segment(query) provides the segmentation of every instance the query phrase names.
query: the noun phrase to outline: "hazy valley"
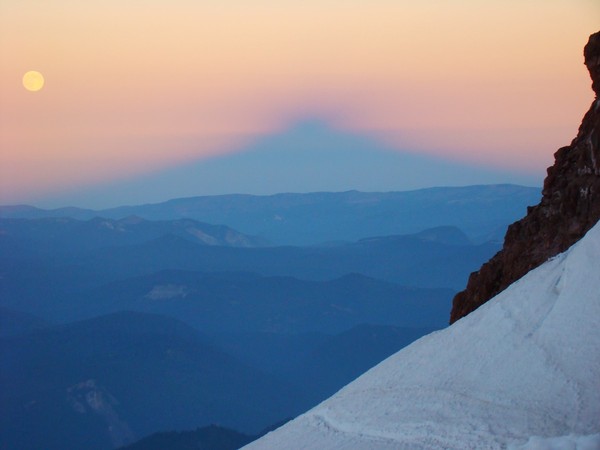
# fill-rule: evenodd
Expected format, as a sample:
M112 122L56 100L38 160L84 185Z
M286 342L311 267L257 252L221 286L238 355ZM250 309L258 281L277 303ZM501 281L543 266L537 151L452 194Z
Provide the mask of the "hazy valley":
M0 222L3 382L3 405L4 447L21 448L112 448L159 431L192 429L217 424L251 435L313 406L374 365L421 336L446 326L452 297L465 283L468 275L499 249L498 233L539 197L538 190L513 186L482 186L467 188L444 188L404 193L374 194L354 192L259 197L245 196L174 200L165 204L126 207L108 211L86 211L73 208L49 211L25 207L2 207ZM468 234L457 225L472 222L479 218ZM25 432L28 423L37 423L36 431ZM242 232L220 219L230 219Z

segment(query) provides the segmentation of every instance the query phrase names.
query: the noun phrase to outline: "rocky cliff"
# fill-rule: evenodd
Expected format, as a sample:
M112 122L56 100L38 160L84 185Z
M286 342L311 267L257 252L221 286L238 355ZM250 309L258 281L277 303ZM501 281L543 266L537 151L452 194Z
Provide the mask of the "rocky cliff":
M502 250L470 276L466 289L455 296L450 319L452 323L479 307L521 277L553 256L564 251L581 238L600 218L600 32L591 35L584 49L584 60L592 79L592 88L597 96L584 117L577 136L570 145L559 149L555 154L555 164L548 169L542 193L542 200L538 205L529 208L526 217L508 227Z

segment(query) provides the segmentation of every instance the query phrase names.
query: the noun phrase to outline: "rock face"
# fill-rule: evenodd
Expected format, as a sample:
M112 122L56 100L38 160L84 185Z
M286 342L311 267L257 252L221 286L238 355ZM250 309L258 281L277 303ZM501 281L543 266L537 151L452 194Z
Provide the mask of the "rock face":
M528 208L528 214L522 219L509 226L505 237L503 249L499 252L477 272L471 274L466 289L455 296L450 319L452 323L479 307L521 277L553 256L564 251L581 238L600 218L600 32L591 35L584 51L585 63L590 73L596 98L584 117L577 136L570 145L559 149L555 154L555 164L548 169L540 203L536 206Z

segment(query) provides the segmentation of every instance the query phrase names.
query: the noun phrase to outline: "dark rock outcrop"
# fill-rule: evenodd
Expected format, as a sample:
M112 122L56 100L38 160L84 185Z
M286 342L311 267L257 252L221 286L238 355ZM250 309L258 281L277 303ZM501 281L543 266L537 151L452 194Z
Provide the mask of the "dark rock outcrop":
M583 236L600 218L600 32L591 35L584 51L584 59L591 76L596 97L589 110L584 117L577 136L570 145L559 149L555 154L555 164L548 169L543 189L541 203L529 208L526 216L509 227L505 237L503 249L499 252L477 272L471 274L466 289L455 296L451 313L450 323L454 322L477 308L531 270L557 254L564 251Z

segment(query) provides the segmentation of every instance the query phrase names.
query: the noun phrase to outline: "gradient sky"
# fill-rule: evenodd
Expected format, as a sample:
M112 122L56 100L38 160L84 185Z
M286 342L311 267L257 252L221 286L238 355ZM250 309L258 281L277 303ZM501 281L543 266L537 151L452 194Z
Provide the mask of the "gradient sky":
M0 204L23 203L41 204L65 194L115 183L216 157L221 159L252 148L265 136L281 134L308 119L317 120L338 131L370 137L392 150L523 174L540 180L556 149L569 143L593 97L581 52L588 36L599 28L600 8L596 0L258 0L191 1L128 0L78 1L1 0L0 9ZM39 92L27 92L20 83L24 72L38 70L45 76L45 87ZM103 203L119 205L118 193L112 192Z

